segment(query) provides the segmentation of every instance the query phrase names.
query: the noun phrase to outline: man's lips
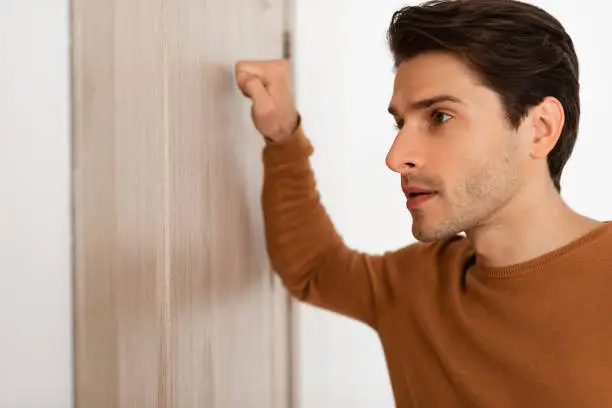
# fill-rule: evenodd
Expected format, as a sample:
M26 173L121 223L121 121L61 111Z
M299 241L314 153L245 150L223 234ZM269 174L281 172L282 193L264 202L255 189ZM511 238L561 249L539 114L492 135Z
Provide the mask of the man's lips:
M403 189L404 193L408 199L416 196L430 194L434 194L437 192L433 190L424 189L416 187L408 187Z
M415 187L409 187L404 189L403 190L405 195L407 199L407 205L408 209L416 208L431 198L438 194L433 190L428 190Z

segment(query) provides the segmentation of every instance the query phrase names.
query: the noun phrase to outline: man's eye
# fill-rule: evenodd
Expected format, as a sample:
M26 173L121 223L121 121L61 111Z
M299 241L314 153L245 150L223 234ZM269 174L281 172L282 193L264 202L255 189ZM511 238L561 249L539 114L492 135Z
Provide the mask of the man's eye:
M432 113L432 119L435 125L439 125L444 123L449 120L452 119L452 115L449 114L441 111L436 111Z
M404 124L404 121L401 119L396 119L395 122L395 127L397 130L401 130Z

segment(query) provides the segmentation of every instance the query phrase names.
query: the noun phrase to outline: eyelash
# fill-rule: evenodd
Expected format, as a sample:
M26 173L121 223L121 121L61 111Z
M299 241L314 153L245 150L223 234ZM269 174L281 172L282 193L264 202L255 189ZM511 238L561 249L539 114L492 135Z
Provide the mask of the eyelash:
M433 124L434 126L438 126L442 125L448 121L449 120L453 118L454 117L450 114L446 112L440 110L436 110L432 112L430 116L434 122ZM397 118L394 126L397 131L401 130L404 124L403 119L402 119ZM436 115L441 115L439 114L447 116L450 118L445 121L440 122L435 120Z
M445 123L449 120L453 118L453 116L446 112L438 110L437 110L433 112L431 116L433 118L437 116L435 115L444 115L449 117L450 118L445 121L440 122L436 121L435 125L439 126Z

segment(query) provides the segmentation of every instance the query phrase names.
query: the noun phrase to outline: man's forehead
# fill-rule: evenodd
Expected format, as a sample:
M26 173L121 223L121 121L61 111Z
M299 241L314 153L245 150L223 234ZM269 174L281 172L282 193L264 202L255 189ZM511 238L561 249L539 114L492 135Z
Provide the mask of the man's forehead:
M417 101L434 97L438 95L453 95L463 100L468 94L480 86L474 74L460 58L448 53L429 53L415 57L400 64L396 70L392 101L393 106L407 105Z

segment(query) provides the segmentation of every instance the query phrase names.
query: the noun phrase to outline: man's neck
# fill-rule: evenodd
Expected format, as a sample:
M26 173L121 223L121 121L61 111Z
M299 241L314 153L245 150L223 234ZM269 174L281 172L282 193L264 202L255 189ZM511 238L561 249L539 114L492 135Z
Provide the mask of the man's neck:
M476 251L477 257L482 264L493 267L501 267L519 263L538 257L561 247L588 233L602 224L601 222L582 216L568 207L553 187L531 191L526 191L514 198L495 214L488 221L466 233Z

